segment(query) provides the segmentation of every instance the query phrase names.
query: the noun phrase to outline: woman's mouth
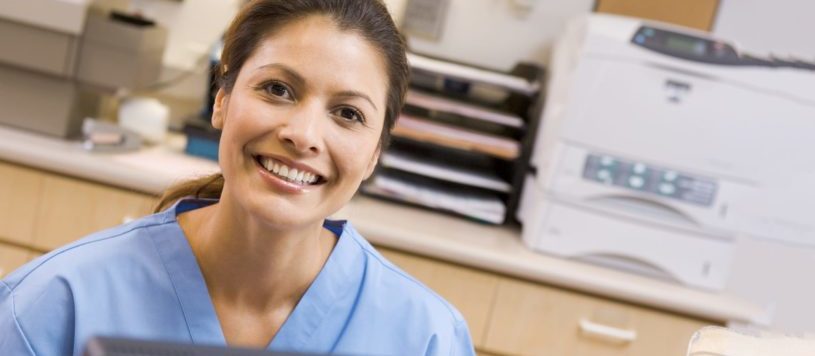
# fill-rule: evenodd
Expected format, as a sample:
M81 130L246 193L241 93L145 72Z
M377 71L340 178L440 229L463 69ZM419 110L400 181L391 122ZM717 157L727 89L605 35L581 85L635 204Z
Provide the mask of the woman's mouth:
M321 184L326 181L323 177L315 173L304 170L291 167L279 161L272 158L261 156L254 156L254 158L259 165L275 176L288 182L300 185L316 185Z

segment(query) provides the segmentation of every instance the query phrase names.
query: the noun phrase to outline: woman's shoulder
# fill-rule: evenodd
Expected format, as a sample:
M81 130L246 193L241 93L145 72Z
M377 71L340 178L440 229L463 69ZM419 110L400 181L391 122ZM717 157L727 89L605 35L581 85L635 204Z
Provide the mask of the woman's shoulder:
M6 276L3 281L7 288L13 291L19 288L33 287L40 285L42 281L55 278L70 279L74 276L78 279L87 278L92 274L107 273L119 266L124 266L144 257L148 253L155 249L149 237L154 233L153 228L161 229L165 225L170 224L165 213L160 213L147 216L128 223L93 233L49 252L33 260Z
M391 262L364 239L350 224L346 224L344 231L357 247L359 254L353 256L363 261L364 267L359 269L362 275L354 303L354 316L348 326L349 331L356 326L361 333L346 332L349 336L356 335L359 340L353 337L345 338L338 346L338 352L356 350L354 341L364 342L362 348L373 353L390 354L465 355L474 355L468 327L461 313L450 303L424 284ZM377 330L370 329L373 324ZM395 350L394 345L400 345Z
M386 294L390 305L395 309L410 308L412 312L424 310L428 317L445 320L454 326L465 321L459 311L445 299L423 283L390 261L366 240L349 224L345 230L350 231L355 241L360 247L366 257L365 278L369 288L375 289L377 293Z
M155 228L160 228L168 223L160 213L142 218L132 222L92 234L41 256L8 275L0 283L0 334L7 333L8 345L0 341L0 351L14 350L13 354L72 354L73 340L76 325L85 325L78 322L79 318L95 319L98 315L110 314L104 303L114 303L125 294L137 293L160 279L150 276L159 276L162 271L158 262L156 248L151 241L156 233Z

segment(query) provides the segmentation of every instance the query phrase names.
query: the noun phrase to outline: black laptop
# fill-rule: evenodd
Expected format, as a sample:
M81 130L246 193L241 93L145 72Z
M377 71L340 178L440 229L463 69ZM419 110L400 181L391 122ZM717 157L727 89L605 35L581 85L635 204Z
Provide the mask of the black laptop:
M94 337L87 344L83 356L228 356L317 356L313 354L292 353L284 352L275 352L263 350L229 347L207 346L167 342L150 341L131 339L103 337Z

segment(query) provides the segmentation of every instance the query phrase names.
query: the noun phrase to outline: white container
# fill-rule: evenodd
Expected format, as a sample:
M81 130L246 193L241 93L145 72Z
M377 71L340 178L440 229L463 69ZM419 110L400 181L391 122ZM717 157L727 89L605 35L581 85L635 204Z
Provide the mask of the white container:
M169 116L169 108L156 99L152 98L129 98L120 106L118 116L119 125L140 135L146 141L150 143L160 143L166 138Z

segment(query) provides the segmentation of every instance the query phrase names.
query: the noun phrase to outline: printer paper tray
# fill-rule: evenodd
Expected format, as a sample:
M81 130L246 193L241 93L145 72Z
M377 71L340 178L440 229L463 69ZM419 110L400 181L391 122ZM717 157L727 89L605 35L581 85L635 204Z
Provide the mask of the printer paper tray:
M540 201L536 210L524 224L528 225L524 230L524 240L534 249L558 255L593 261L612 258L625 262L638 261L640 265L650 269L657 269L663 274L686 285L713 290L720 290L725 287L732 259L733 244L729 241L709 238L681 230L645 223L639 220L607 215L600 211L595 211L554 201Z

